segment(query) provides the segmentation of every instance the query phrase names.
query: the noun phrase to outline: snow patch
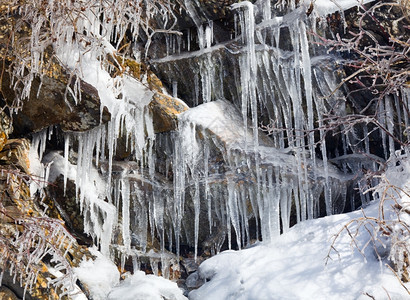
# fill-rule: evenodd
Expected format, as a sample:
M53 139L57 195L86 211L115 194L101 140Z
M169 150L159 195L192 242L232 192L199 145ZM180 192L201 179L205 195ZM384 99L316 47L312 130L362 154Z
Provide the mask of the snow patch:
M361 216L361 212L357 211L349 214L336 215L314 220L309 220L295 226L286 233L278 237L274 243L262 243L251 248L238 251L225 251L207 260L200 265L199 272L201 277L210 280L197 290L190 292L189 298L193 300L244 299L369 299L364 293L371 295L378 299L388 299L387 292L392 299L404 299L409 296L390 270L381 263L369 252L365 260L359 252L351 247L351 240L348 234L341 234L335 246L340 256L334 252L331 253L331 260L325 266L325 259L330 248L332 238L339 229L350 220ZM377 216L378 210L378 203L374 202L364 210L367 216ZM368 238L367 232L363 232L359 237L358 243L365 243Z
M119 283L120 278L120 274L115 264L104 256L93 247L89 249L92 255L96 256L95 260L90 259L82 261L79 267L74 269L74 271L80 281L86 285L90 291L93 299L105 299L112 288Z
M308 0L304 0L303 4L309 6L311 2L314 2L314 10L317 14L321 16L325 16L333 13L337 11L344 11L353 7L358 6L374 1L375 0L314 0L316 1Z
M153 300L161 300L165 299L170 300L185 300L187 299L175 283L158 276L152 275L147 275L141 271L137 271L135 274L127 278L111 291L108 295L108 300L115 300L119 299L126 300L144 300L148 299Z

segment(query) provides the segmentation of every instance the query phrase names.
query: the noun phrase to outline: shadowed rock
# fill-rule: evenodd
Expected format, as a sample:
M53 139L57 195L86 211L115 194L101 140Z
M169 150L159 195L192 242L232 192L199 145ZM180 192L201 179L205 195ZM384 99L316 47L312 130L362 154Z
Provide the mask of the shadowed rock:
M101 102L97 90L86 82L80 80L81 99L74 99L73 95L67 91L67 86L73 87L73 82L68 86L68 76L63 74L57 77L44 76L41 80L37 77L33 80L29 98L23 102L22 108L13 116L14 135L18 136L25 135L29 133L37 132L54 125L60 125L63 131L86 131L110 120L110 114L105 107L101 113ZM2 91L8 105L12 106L16 96L15 89L11 88L10 78L6 75L3 79L2 84Z

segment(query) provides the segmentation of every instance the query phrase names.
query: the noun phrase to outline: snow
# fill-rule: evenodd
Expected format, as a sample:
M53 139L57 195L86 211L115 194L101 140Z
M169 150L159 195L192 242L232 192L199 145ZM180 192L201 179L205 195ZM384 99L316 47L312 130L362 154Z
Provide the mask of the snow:
M165 299L170 300L182 300L187 299L175 283L158 276L152 275L147 275L141 271L137 271L135 274L125 279L109 293L107 299L112 300L122 299L123 300L161 300Z
M317 14L321 16L325 16L329 14L331 14L337 11L344 11L353 7L368 3L375 0L315 0L314 3L314 10ZM309 6L312 1L310 0L304 0L303 4L307 6Z
M250 248L239 251L226 251L205 261L200 265L199 274L209 281L197 290L192 291L189 295L189 299L195 300L240 299L369 299L364 293L371 295L378 299L387 299L389 293L390 299L404 299L409 296L390 270L377 260L371 248L366 252L366 259L351 245L351 240L346 232L340 235L335 245L340 257L335 251L331 251L331 260L325 265L325 259L330 249L331 242L334 236L349 220L362 216L360 210L349 214L336 215L314 220L308 220L297 225L271 243L259 243ZM364 210L367 216L377 216L378 208L378 203L374 202ZM370 237L363 231L358 240L360 245L364 244Z
M253 147L252 138L253 133L249 126L244 126L244 122L240 113L232 104L225 100L217 100L207 103L205 103L190 109L182 113L178 117L180 123L184 125L188 123L192 123L213 133L217 136L222 136L227 149L236 148L246 148L245 141L249 143L248 147ZM194 146L185 145L183 146L192 148ZM265 144L261 141L261 145L271 145L269 144ZM189 149L191 152L195 149ZM186 130L184 127L182 130Z
M112 288L119 283L120 278L120 274L115 264L104 256L93 247L89 249L92 255L96 256L96 260L89 259L83 260L78 268L75 268L74 271L78 278L89 290L92 296L92 298L97 300L102 299L106 299L107 295Z

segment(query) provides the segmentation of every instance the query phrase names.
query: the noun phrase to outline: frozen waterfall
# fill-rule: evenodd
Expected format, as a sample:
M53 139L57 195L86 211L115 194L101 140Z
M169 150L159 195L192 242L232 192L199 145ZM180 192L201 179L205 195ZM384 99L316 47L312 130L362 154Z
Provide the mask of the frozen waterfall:
M362 168L377 169L376 163L363 159L362 153L370 157L368 136L340 135L344 146L339 153L331 153L325 140L326 132L324 117L331 108L341 116L346 115L345 98L341 91L334 92L341 78L330 65L336 65L336 59L314 44L315 37L309 33L317 30L316 18L330 11L321 6L309 17L307 13L309 1L305 1L294 9L277 14L268 1L257 1L256 6L247 1L234 4L237 32L230 42L215 43L212 20L203 21L196 11L196 1L185 0L186 8L195 25L199 50L189 52L192 36L186 37L187 52L180 51L180 46L167 49L167 56L153 60L153 67L172 83L174 97L183 89L192 92L187 102L194 107L179 115L177 131L162 133L154 133L152 116L148 107L154 93L143 84L126 74L114 79L98 60L99 53L90 52L83 55L82 79L97 88L104 106L108 107L112 117L109 123L84 133L65 133L64 154L53 158L60 163L65 178L75 181L86 232L99 244L102 252L108 256L120 255L123 262L130 257L137 269L142 256L147 257L155 273L161 263L163 275L168 276L177 269L181 242L192 247L196 258L200 249L218 253L227 238L227 247L245 247L254 239L271 240L297 222L343 211L352 186L357 172ZM392 107L398 105L393 98L385 98L384 107L388 113L380 116L380 122L391 132ZM33 139L33 146L42 156L45 149L47 134L45 130ZM58 56L69 68L78 50L65 50ZM123 139L128 156L120 162L115 159L119 139ZM395 151L392 139L384 135L386 156ZM269 130L269 135L260 129L261 123ZM159 245L160 253L153 251L155 242ZM106 53L114 50L107 46Z

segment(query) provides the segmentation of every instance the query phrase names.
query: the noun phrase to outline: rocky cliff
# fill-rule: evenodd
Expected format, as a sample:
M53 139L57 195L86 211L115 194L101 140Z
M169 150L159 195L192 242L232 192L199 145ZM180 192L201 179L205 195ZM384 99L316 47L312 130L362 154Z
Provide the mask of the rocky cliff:
M386 159L407 142L408 114L404 88L408 88L407 77L399 88L385 92L383 79L402 76L401 70L408 70L407 53L399 54L408 48L408 11L399 6L363 6L364 16L357 13L357 7L337 7L330 10L306 1L250 1L173 1L163 7L163 1L141 4L140 28L132 28L135 16L132 7L124 6L124 16L105 7L102 14L74 4L49 7L47 1L28 10L30 3L9 0L0 5L0 271L4 273L0 294L12 298L49 299L70 298L71 291L76 289L92 300L93 295L85 280L76 282L74 270L82 261L96 259L87 248L95 246L115 263L122 275L137 268L177 280L194 272L202 259L223 249L247 246L257 239L272 240L297 222L354 209L370 201L370 195L358 192L372 187L378 181L365 175L380 170ZM386 75L376 78L367 73L362 78L354 76L360 60L365 71L370 69L369 58L376 45L386 50L383 55L397 58ZM355 42L356 53L345 51L341 38ZM68 10L74 17L68 21L60 16ZM374 78L373 89L359 87L367 85ZM342 54L329 52L327 46L337 49ZM366 38L353 40L365 31ZM375 100L375 92L385 94Z

